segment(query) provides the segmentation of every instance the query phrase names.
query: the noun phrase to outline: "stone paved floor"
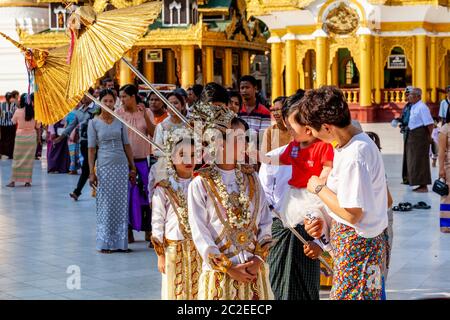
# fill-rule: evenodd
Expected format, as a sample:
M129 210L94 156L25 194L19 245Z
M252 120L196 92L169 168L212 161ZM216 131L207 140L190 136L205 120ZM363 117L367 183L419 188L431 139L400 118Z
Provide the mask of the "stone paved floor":
M66 175L48 175L40 161L35 162L34 181L32 189L20 187L13 189L5 188L10 176L11 161L3 159L0 163L0 299L159 299L161 279L156 267L156 255L143 240L143 233L135 234L138 241L130 246L135 252L128 254L101 255L95 251L95 203L87 187L79 202L72 202L68 196L78 177ZM450 234L439 233L439 197L432 193L418 195L411 193L410 188L400 184L402 141L397 129L393 129L387 124L372 124L364 127L380 134L390 187L395 203L407 201L414 203L421 200L431 204L433 209L395 214L394 240L391 269L387 286L389 299L415 299L439 296L450 296ZM71 266L79 267L81 274L81 289L68 290L67 283ZM328 292L322 291L321 297L326 298ZM437 174L433 168L433 178Z

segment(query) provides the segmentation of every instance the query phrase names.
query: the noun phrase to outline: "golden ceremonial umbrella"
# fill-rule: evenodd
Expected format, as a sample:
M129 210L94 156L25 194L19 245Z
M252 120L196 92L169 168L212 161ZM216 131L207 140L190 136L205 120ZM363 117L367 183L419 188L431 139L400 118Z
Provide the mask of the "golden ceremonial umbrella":
M100 13L96 13L92 7L84 6L77 9L69 19L68 28L72 39L69 54L70 66L69 83L66 96L71 97L82 94L107 72L118 60L122 59L141 80L152 89L165 104L181 119L190 126L186 118L157 90L145 78L130 62L122 57L126 51L130 50L137 40L147 31L148 27L158 16L161 11L162 1L152 1L144 4L123 9L118 9Z
M148 27L157 17L161 10L161 1L154 1L137 6L98 13L97 14L91 6L84 6L77 9L69 19L68 27L72 37L73 52L69 53L71 66L69 76L69 85L67 89L67 96L71 97L84 92L90 87L95 85L96 81L104 75L135 43L146 31Z
M69 66L66 61L68 46L61 47L47 51L38 49L30 49L25 47L8 36L0 32L0 34L23 52L25 56L26 65L29 72L34 74L34 78L35 86L34 91L35 119L44 124L52 124L64 118L77 104L81 99L82 95L77 94L68 99L66 98L65 93L67 88L69 72Z

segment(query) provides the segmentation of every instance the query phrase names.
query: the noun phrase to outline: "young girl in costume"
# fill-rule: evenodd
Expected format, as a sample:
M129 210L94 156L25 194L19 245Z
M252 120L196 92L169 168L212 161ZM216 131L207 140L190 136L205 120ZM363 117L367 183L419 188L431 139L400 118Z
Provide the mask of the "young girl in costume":
M194 168L194 141L188 131L183 129L176 129L168 134L166 144L166 154L165 158L166 166L165 176L157 176L157 182L152 201L152 241L158 257L158 269L162 275L162 288L161 295L163 300L192 300L197 299L198 291L198 281L201 269L201 260L192 240L191 229L188 219L187 193L189 183L191 182Z

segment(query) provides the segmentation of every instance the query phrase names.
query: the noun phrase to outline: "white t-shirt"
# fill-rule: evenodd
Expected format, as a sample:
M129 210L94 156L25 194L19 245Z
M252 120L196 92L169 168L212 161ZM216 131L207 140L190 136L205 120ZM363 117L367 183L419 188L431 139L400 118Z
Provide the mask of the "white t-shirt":
M434 121L431 115L430 111L428 107L424 102L420 101L415 104L411 106L410 116L408 126L410 130L414 130L415 129L423 126L427 126L434 123Z
M327 183L328 188L337 194L338 201L341 208L362 208L363 212L362 218L357 224L353 225L338 216L330 210L327 211L331 217L338 222L354 228L359 236L366 238L372 238L381 234L388 225L387 206L387 188L385 172L382 156L374 142L364 132L356 135L343 147L335 149L333 168L328 178Z

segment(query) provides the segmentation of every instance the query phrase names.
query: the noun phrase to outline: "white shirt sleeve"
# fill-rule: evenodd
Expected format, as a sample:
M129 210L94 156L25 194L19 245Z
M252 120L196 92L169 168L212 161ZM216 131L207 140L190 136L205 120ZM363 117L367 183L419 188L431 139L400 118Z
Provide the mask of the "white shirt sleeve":
M346 166L342 166L339 175L337 198L341 208L365 208L364 193L373 194L373 192L371 184L366 182L371 181L368 167L362 161L351 161Z
M152 237L156 238L160 243L164 243L163 242L165 231L165 225L167 214L168 209L170 204L163 188L158 186L154 191L152 199Z
M274 181L273 177L270 173L270 167L268 164L262 163L258 174L261 184L262 190L265 194L266 195L266 199L271 202L274 200L270 198L271 192L273 191L274 187Z
M424 104L423 104L421 109L420 116L422 121L425 127L426 126L427 126L434 123L434 121L431 115L429 108Z
M272 233L271 231L273 222L272 217L265 195L261 187L259 203L259 217L258 230L257 241L261 243L263 240L272 238ZM256 174L254 174L255 182L261 184Z
M188 188L188 210L189 222L191 229L193 241L198 251L204 262L209 262L208 258L209 254L218 255L220 254L220 250L216 244L209 228L209 216L207 208L207 191L203 188L201 177L196 177L190 184Z

